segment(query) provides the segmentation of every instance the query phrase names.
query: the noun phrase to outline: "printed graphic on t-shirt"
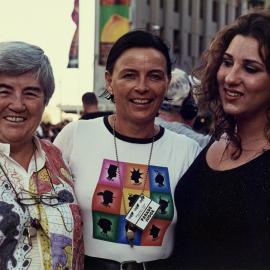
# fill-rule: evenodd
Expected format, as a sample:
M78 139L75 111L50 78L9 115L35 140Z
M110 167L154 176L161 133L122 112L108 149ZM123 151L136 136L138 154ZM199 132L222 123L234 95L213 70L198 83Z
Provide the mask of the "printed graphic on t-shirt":
M147 165L121 162L119 162L119 169L116 161L109 160L105 159L102 166L98 183L96 187L92 201L93 229L93 237L101 240L125 244L129 244L126 237L127 225L125 217L131 207L142 193L156 202L159 203L160 207L153 218L147 226L144 231L137 229L135 231L135 238L133 241L134 245L143 246L161 246L166 231L172 220L174 215L173 200L171 192L169 175L167 167L153 166L149 166L149 171L147 174Z

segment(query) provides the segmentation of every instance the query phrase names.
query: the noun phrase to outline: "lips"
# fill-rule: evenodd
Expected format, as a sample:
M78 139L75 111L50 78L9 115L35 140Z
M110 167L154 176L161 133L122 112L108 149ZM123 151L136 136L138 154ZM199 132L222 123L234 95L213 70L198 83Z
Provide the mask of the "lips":
M19 116L7 116L3 118L6 118L4 119L10 122L17 123L19 123L25 121L26 118Z
M236 97L240 97L244 95L242 92L234 89L230 89L226 88L224 90L226 94L226 96L234 98Z
M131 99L130 101L135 104L142 105L148 104L152 102L152 99Z

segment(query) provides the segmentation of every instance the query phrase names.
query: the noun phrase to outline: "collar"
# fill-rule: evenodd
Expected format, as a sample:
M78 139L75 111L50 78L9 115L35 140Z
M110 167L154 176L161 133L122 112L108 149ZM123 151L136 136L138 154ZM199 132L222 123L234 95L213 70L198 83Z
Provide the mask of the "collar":
M29 172L32 171L38 171L44 167L46 160L46 155L43 149L42 149L40 141L38 137L34 136L34 141L36 148L35 156L36 154L36 156L34 159L34 156L33 156L31 161L30 162L28 170ZM0 153L1 153L9 159L11 159L10 156L10 144L4 143L0 143ZM35 163L35 159L36 158L36 161Z

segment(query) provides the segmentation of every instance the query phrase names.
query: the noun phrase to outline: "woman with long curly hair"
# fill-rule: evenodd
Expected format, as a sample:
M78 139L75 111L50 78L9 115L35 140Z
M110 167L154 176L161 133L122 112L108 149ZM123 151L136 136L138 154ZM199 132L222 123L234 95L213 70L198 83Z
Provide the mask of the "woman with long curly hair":
M173 257L176 265L185 269L270 269L270 209L269 205L270 201L270 13L265 11L242 15L232 24L219 31L213 39L208 49L203 56L201 65L194 71L194 75L201 81L197 88L197 93L201 94L201 100L208 104L215 117L215 126L213 139L206 148L202 151L193 164L179 182L175 192L175 198L178 215L176 246L175 253Z

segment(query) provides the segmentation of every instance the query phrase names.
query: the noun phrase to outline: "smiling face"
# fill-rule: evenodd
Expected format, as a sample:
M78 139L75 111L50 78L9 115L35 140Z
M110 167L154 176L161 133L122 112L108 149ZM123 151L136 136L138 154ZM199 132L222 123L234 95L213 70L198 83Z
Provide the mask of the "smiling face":
M257 118L265 121L265 113L270 104L270 75L267 71L262 59L259 54L259 44L257 40L251 37L238 35L233 38L233 39L225 52L222 63L218 71L217 76L219 87L219 92L224 111L229 114L236 116L238 118L244 117L245 118Z
M107 89L113 94L116 108L116 116L118 122L127 123L132 123L136 125L139 125L147 123L153 124L161 103L168 87L169 81L167 74L166 64L166 60L162 53L155 49L149 48L131 48L122 53L115 63L113 73L106 72L106 77Z
M3 74L0 74L0 143L8 143L12 146L19 145L32 144L32 138L41 120L43 112L45 108L44 99L44 93L39 82L32 73L24 73L26 74L15 76L11 76Z

